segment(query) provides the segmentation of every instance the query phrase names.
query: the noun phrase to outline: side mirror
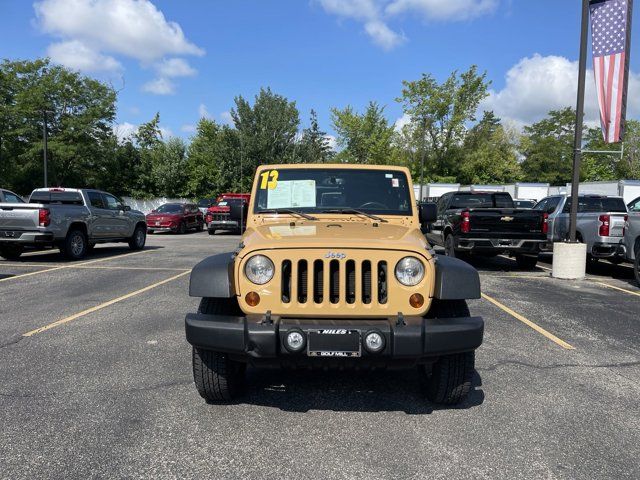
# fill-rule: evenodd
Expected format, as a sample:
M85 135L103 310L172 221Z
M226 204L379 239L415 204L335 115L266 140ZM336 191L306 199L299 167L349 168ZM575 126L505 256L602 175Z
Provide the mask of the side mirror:
M421 203L419 206L419 220L422 225L426 225L435 222L437 219L437 205L434 203Z
M126 204L123 208L123 209L125 212L130 211L131 211L131 207L127 205Z

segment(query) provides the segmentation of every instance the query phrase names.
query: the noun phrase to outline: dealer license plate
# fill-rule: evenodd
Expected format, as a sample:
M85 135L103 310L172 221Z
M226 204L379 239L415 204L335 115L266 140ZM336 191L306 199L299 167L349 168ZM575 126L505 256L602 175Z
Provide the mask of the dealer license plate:
M321 329L308 332L308 356L317 357L357 357L361 356L361 345L360 334L358 330L335 329Z

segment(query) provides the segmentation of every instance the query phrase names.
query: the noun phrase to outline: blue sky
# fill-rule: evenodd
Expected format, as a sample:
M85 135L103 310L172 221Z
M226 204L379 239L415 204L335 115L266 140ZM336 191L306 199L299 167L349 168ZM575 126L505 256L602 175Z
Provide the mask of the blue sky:
M494 109L504 120L520 125L539 119L549 109L574 104L580 17L579 0L247 0L209 1L129 0L45 0L37 2L1 0L0 7L0 58L29 59L49 55L56 61L111 83L120 90L118 121L126 130L149 119L159 110L162 125L171 134L189 138L192 127L202 115L226 122L236 94L252 98L262 85L296 101L305 127L311 107L318 112L322 128L331 133L330 108L351 105L360 110L372 99L385 105L390 122L402 118L402 109L394 100L400 93L402 80L418 78L424 72L443 80L453 69L465 69L475 63L492 80L492 94L482 107ZM629 111L631 118L640 115L640 76L632 73ZM588 90L587 119L596 119L595 100ZM638 42L632 41L632 72L640 72L639 61L633 56ZM640 33L636 20L633 30Z

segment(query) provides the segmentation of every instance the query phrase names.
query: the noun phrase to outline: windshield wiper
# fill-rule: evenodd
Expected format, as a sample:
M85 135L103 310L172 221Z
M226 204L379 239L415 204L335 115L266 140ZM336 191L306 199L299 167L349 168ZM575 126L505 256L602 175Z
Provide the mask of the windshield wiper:
M284 214L297 215L305 219L314 221L319 219L317 218L302 212L296 210L284 208L278 208L276 209L269 209L261 210L257 213L261 214L266 213Z
M330 213L353 214L358 214L363 215L376 221L383 223L387 223L387 220L372 214L367 213L360 210L349 208L342 209L334 209L324 210L320 213Z

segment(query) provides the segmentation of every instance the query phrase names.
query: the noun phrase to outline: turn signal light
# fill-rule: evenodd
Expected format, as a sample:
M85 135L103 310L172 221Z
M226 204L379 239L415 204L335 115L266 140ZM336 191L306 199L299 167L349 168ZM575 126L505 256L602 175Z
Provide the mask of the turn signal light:
M424 298L421 294L417 293L411 295L409 301L410 305L414 308L419 308L423 306L424 304Z
M38 213L39 215L39 226L44 227L46 227L50 225L50 213L49 209L39 209Z
M245 301L249 306L254 307L258 305L260 301L260 297L258 293L254 292L249 292L245 297Z
M461 220L460 229L462 233L469 233L470 231L470 212L467 210L461 212Z
M600 215L598 220L602 223L601 224L599 228L599 235L602 236L609 236L610 232L610 215Z

